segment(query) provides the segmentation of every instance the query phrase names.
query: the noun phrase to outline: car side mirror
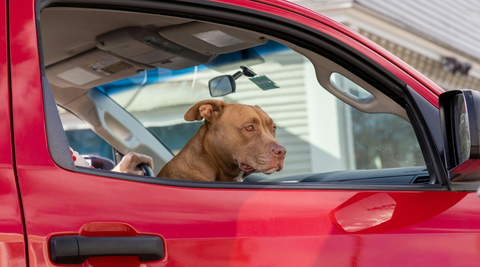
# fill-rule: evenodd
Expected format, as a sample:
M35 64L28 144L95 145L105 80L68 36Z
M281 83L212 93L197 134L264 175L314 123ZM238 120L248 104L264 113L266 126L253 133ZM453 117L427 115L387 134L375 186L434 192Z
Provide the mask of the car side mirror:
M442 131L445 147L446 168L451 174L451 181L480 181L480 114L477 113L480 106L480 92L472 90L465 90L453 90L441 94L439 98L439 107Z

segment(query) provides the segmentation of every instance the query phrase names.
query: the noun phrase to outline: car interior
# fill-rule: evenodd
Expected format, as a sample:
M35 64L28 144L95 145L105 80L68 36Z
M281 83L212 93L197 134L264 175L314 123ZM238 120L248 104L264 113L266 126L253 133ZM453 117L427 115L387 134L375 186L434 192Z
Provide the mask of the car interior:
M328 183L425 184L432 183L416 136L405 108L376 87L357 76L346 67L313 51L268 34L200 20L121 10L65 7L52 7L42 10L40 19L43 60L46 74L70 147L82 153L97 169L110 170L126 154L132 151L153 157L155 175L177 153L200 126L202 122L185 122L182 115L196 102L206 99L217 99L232 103L258 105L268 113L278 126L278 141L288 149L284 171L270 175L252 174L243 183ZM233 77L234 90L216 95L209 82L221 76ZM83 172L83 168L77 166L76 171Z

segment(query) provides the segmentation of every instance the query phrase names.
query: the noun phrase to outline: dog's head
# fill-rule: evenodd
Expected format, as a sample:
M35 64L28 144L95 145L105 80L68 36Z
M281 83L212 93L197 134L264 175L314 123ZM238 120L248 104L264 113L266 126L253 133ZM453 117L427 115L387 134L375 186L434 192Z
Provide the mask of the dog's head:
M226 167L233 169L239 169L247 174L254 173L263 173L270 174L283 168L286 153L286 149L275 139L276 133L276 126L270 117L259 106L253 106L237 104L230 104L222 101L214 100L206 100L197 103L187 111L184 117L188 121L200 120L205 119L208 134L205 141L208 145L208 149L222 160Z

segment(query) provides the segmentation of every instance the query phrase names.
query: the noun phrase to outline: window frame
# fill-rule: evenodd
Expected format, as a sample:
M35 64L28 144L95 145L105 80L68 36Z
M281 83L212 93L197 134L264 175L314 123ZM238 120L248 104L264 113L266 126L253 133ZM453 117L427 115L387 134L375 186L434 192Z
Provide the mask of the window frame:
M435 131L436 125L429 123L424 116L426 111L429 117L434 117L438 114L438 110L417 92L409 87L404 81L376 62L347 44L321 31L288 19L256 10L247 9L242 7L234 7L221 3L203 1L199 3L173 2L158 2L136 1L131 0L121 1L121 7L115 0L89 1L76 0L72 1L50 0L46 1L36 0L37 36L42 79L46 79L41 36L40 13L43 8L57 6L126 10L143 13L159 14L200 20L234 26L255 31L260 27L264 33L292 43L319 54L343 66L357 76L373 86L405 108L413 127L430 175L438 180L439 184L430 184L426 185L418 184L397 185L383 184L319 184L301 183L295 184L263 183L259 184L247 183L179 181L174 179L143 177L107 171L76 167L77 171L93 175L154 184L196 188L269 189L362 190L415 191L445 191L449 189L448 174L441 159L443 155L443 143L438 142L441 138L440 131ZM54 119L50 119L46 111L47 136L51 158L61 167L72 171L71 165L63 163L56 154L59 149L51 149L50 133L58 131L58 126ZM432 107L420 109L417 104L420 100ZM42 87L45 95L50 88L44 83ZM52 104L44 100L45 109Z

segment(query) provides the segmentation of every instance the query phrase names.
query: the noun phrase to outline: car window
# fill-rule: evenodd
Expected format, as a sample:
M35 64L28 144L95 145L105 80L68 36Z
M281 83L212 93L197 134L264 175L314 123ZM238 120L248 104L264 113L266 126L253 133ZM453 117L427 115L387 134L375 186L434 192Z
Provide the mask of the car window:
M230 27L179 18L130 12L122 13L106 10L98 11L55 8L42 12L42 28L46 75L50 82L55 100L61 108L60 113L69 145L80 153L114 160L116 151L124 155L131 151L151 156L155 164L155 175L186 146L204 122L184 120L186 112L199 101L218 100L228 103L257 106L266 113L276 126L276 140L286 151L285 164L273 171L254 171L245 182L342 182L391 183L412 184L419 177L428 177L418 140L404 108L374 87L336 63L290 43L258 33ZM252 167L240 167L245 163L237 162L244 175ZM236 143L238 150L244 149L245 143ZM102 27L88 27L88 25L102 25ZM231 138L225 134L222 139Z
M184 70L174 71L157 68L140 73L135 76L98 87L137 119L146 127L175 154L179 151L200 127L201 122L186 122L183 117L186 111L197 102L206 99L219 99L227 102L259 106L273 119L277 126L277 139L288 150L284 170L264 177L270 178L301 174L349 170L378 169L421 166L425 165L420 149L411 124L405 120L393 114L369 114L356 109L346 104L328 92L319 85L313 72L313 66L307 58L283 45L270 41L264 45L224 55L216 60L215 65L209 63ZM236 80L236 92L222 97L211 97L208 88L208 81L219 75L232 74L240 70L240 66L247 66L263 79L272 85L267 88L262 88L255 78L241 77ZM340 74L335 74L334 81L358 96L369 96L368 92ZM238 54L257 54L257 62L252 62L251 57L240 61Z
M58 107L59 112L65 134L70 147L81 155L101 157L114 161L114 149L103 139L94 132L87 123L84 122L69 111L62 108Z

